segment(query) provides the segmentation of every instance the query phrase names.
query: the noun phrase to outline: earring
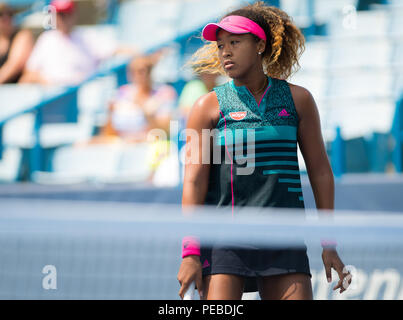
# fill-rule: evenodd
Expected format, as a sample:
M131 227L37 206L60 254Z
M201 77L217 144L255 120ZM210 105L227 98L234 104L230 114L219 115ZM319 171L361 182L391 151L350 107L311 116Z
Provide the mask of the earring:
M263 52L258 52L259 55L263 54L261 53Z

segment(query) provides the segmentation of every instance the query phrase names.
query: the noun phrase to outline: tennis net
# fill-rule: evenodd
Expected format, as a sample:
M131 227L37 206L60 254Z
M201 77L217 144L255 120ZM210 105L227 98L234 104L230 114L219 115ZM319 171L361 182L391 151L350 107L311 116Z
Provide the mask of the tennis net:
M310 210L267 209L245 208L235 211L233 218L230 210L205 207L195 210L191 216L183 217L180 206L174 205L52 201L44 200L5 200L1 201L0 224L0 299L178 299L179 284L176 278L181 260L181 240L184 235L198 235L206 244L220 242L231 244L262 245L276 247L298 245L302 240L306 244L312 276L314 299L403 299L403 215L378 212L361 212L335 211L332 218L325 212ZM322 249L319 242L323 239L337 240L338 252L353 277L353 282L343 294L332 290L339 278L335 272L332 277L333 283L327 283L321 256ZM243 295L245 299L259 299L256 293Z

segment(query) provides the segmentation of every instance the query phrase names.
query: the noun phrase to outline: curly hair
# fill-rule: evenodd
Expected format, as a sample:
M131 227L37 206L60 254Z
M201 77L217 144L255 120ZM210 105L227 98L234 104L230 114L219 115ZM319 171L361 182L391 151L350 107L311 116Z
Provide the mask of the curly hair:
M262 55L262 59L263 69L266 74L271 77L285 80L300 69L298 61L305 49L305 40L304 36L300 30L294 23L292 18L284 11L274 6L268 6L264 2L259 1L226 14L223 18L232 15L242 16L250 19L263 28L267 38L266 47ZM206 42L206 44L195 52L188 63L191 65L196 73L217 73L225 75L225 71L222 67L218 57L218 50L216 42ZM253 35L257 41L260 39Z

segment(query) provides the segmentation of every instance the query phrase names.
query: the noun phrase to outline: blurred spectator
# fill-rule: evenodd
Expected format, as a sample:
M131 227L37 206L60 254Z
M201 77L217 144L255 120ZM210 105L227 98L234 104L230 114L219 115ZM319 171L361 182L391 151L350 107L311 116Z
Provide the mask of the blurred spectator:
M213 90L214 87L217 86L217 80L220 74L213 74L204 72L204 73L199 74L199 79L195 79L188 82L184 87L179 98L179 105L180 113L183 119L186 120L193 105L199 97Z
M21 30L16 27L13 22L13 17L16 12L11 7L4 3L0 3L0 84L9 83L17 83L21 75L29 56L31 53L34 43L33 36L29 30Z
M158 128L164 130L168 137L170 121L177 101L177 95L175 89L169 85L155 85L152 80L151 71L159 56L159 52L156 55L136 57L129 65L129 76L133 82L119 88L116 99L110 105L108 117L106 125L102 128L99 136L95 138L93 142L101 142L118 140L122 139L127 142L143 142L147 140L147 134L149 130Z
M100 134L87 143L77 143L75 147L83 147L88 144L113 144L111 143L141 144L140 150L145 150L141 155L140 161L145 161L150 171L147 181L153 183L158 183L153 181L155 173L162 163L169 158L171 153L169 137L170 122L177 102L177 95L175 90L172 86L164 84L158 85L153 83L151 74L153 66L159 58L161 51L151 56L143 56L133 59L128 68L129 76L133 82L119 88L116 97L110 105L106 124L100 129ZM158 129L163 130L154 135L149 135L151 129ZM166 141L160 134L165 132L167 139ZM144 145L149 146L144 149Z
M101 51L100 46L95 46L78 31L74 29L76 24L77 14L73 1L69 0L54 0L50 3L54 8L56 12L56 29L43 32L38 39L33 51L29 59L25 70L20 82L26 82L57 85L72 85L77 84L86 79L95 72L101 61L111 57L118 52L117 46L108 46L105 51L105 45Z

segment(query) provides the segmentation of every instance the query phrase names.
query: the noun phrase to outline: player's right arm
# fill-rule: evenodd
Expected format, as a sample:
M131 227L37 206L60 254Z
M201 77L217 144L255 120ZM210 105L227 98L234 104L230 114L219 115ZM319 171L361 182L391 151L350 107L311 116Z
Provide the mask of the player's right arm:
M203 129L214 129L219 119L219 112L218 101L215 92L210 92L197 100L194 105L190 113L187 124L185 162L185 170L183 186L182 205L184 214L189 213L192 209L195 206L204 204L209 182L210 163L202 163L203 154L207 159L211 159L212 142L210 137L210 144L207 139L202 139L202 133ZM181 285L179 296L183 299L184 294L192 281L195 281L200 297L202 297L202 268L199 255L189 255L183 258L178 274L177 278Z
M205 198L207 191L210 167L210 163L202 164L202 157L209 158L212 151L212 143L206 139L202 140L202 130L207 129L212 130L217 124L219 117L219 110L217 98L215 92L210 92L197 100L192 109L189 116L186 129L187 131L185 159L185 172L184 176L182 204L184 211L191 210L191 206L204 204Z

